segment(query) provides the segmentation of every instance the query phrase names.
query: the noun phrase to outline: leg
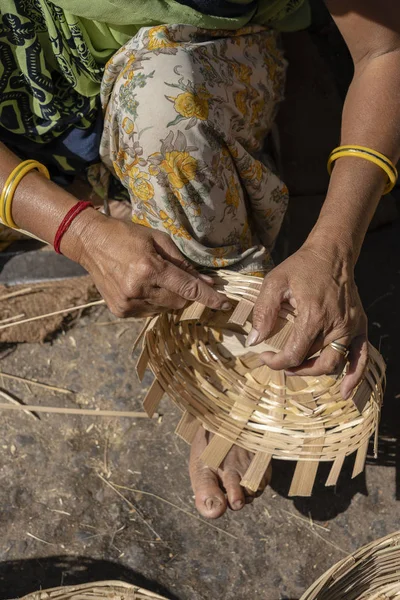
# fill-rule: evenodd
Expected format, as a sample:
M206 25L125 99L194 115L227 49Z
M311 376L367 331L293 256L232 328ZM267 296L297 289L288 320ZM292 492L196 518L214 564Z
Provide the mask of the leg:
M275 115L277 102L281 99L285 66L272 32L257 28L234 38L185 26L145 28L115 56L107 67L103 83L102 96L106 118L101 150L102 160L117 176L130 192L133 222L168 232L182 252L197 266L239 268L250 272L271 268L270 252L280 227L287 203L287 190L275 173L257 158ZM215 518L224 513L228 504L234 511L241 508L253 497L240 487L240 480L250 463L251 455L238 447L232 450L217 474L204 466L199 458L207 442L207 433L201 429L192 447L190 471L198 509L205 516Z

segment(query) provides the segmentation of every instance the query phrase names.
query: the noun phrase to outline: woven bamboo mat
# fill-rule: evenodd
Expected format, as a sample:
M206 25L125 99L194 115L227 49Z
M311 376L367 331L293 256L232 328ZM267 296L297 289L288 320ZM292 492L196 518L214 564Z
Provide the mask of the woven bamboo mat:
M120 581L110 581L108 582L102 582L66 587L61 587L35 592L24 597L22 600L166 600L165 598L149 591Z
M339 562L321 576L305 593L300 600L391 600L400 598L400 531L368 544Z
M336 485L345 457L356 452L353 478L363 471L370 437L374 435L376 440L385 380L385 364L377 350L369 345L369 360L364 379L350 400L343 400L340 394L340 385L346 369L337 377L331 376L310 377L288 376L283 372L270 370L259 358L261 351L282 349L292 332L295 314L289 305L282 307L275 330L266 342L250 349L245 347L245 339L251 328L251 313L261 287L262 279L220 270L215 277L216 288L228 296L234 306L231 312L212 311L197 303L179 312L160 315L148 321L141 335L142 352L137 364L138 377L142 379L147 368L152 369L155 379L144 401L144 408L150 416L156 412L163 394L167 393L183 412L176 433L190 444L201 425L215 435L201 457L209 467L218 468L231 448L235 444L253 452L255 456L241 484L256 491L272 458L297 461L289 495L310 496L320 461L332 461L332 466L326 485Z
M35 284L14 286L10 288L0 285L0 320L5 324L8 319L14 321L13 316L17 315L22 319L26 317L34 317L47 314L64 307L74 306L86 303L99 297L98 293L90 277L86 276L62 281L46 282ZM42 342L60 328L66 316L65 314L58 314L47 318L7 328L0 329L0 342L7 343L29 343Z

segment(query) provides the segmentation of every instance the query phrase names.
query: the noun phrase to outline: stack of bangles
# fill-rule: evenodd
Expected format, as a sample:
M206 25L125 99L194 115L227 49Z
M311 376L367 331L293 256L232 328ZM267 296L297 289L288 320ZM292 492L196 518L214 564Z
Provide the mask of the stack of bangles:
M355 157L364 159L378 166L386 173L388 180L384 190L384 194L390 193L396 184L398 177L398 172L392 161L383 154L367 147L355 145L345 145L336 148L330 154L327 165L329 174L332 172L333 164L337 159L345 157ZM26 160L18 165L11 173L7 179L0 196L0 219L2 224L8 227L18 229L12 217L12 203L15 192L20 182L26 174L35 169L37 170L48 179L50 179L49 171L44 165L34 160ZM75 218L84 210L89 207L94 207L91 202L79 201L68 211L57 230L54 241L54 247L57 253L61 253L60 248L60 244L63 236L66 232ZM30 236L28 232L23 232Z

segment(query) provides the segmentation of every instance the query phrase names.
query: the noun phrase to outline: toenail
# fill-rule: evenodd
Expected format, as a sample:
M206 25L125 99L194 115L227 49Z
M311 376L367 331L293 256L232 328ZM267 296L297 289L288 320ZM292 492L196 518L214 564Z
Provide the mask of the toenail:
M217 508L221 506L221 502L218 498L214 497L215 498L207 498L205 502L206 507L208 511L210 511L214 508Z
M241 510L239 509L243 508L244 504L242 500L237 500L237 501L233 503L233 508L236 510Z

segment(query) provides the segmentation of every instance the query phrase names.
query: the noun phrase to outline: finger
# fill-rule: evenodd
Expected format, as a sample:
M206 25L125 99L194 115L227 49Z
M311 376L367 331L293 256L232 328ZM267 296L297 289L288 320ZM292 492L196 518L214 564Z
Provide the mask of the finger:
M253 310L253 327L249 334L246 342L246 346L253 346L258 344L268 337L273 331L284 296L287 286L286 281L280 277L277 278L272 275L274 271L264 279L260 293Z
M195 499L196 508L203 517L215 519L219 517L226 511L227 503L225 495L220 486L217 474L203 463L200 458L202 453L206 447L208 442L207 435L204 429L200 428L192 444L190 458L190 477Z
M353 339L350 349L348 360L349 360L349 364L346 376L345 376L341 385L341 394L344 399L348 399L351 395L354 389L361 381L368 363L368 342L366 334L363 334Z
M231 305L224 295L220 294L202 280L184 271L171 263L165 261L163 270L156 276L156 285L170 291L184 299L192 302L196 301L210 308L214 309L231 310Z
M313 358L306 361L300 367L291 369L287 374L289 375L308 376L337 375L342 372L346 362L345 358L331 348L325 348L318 357Z
M142 300L136 300L132 299L116 305L114 301L106 304L114 316L118 318L126 318L130 317L137 318L142 318L159 314L168 310L166 307L150 304L146 301Z
M303 317L299 315L295 320L293 329L283 349L279 353L269 352L265 352L260 355L260 359L270 368L276 370L286 370L295 368L300 366L310 354L312 348L315 347L316 340L320 332L320 325L313 321L310 315Z
M238 472L231 469L227 469L222 472L221 476L222 482L226 492L228 500L229 506L232 510L237 511L242 509L245 505L245 495L244 488L240 484L241 478Z
M164 288L154 287L149 287L145 292L146 300L150 305L154 305L165 308L171 310L178 310L184 307L188 303L183 298Z
M155 232L154 237L154 243L156 251L165 259L179 268L202 280L211 285L215 284L213 278L207 275L199 273L186 257L181 253L176 245L169 236L160 232Z

